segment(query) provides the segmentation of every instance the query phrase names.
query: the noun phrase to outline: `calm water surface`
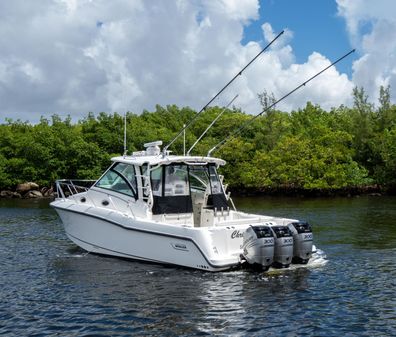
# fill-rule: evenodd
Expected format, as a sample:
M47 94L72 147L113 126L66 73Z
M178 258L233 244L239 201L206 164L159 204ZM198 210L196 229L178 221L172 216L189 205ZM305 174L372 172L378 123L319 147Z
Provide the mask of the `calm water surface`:
M314 267L267 274L242 270L218 273L211 273L104 257L84 253L66 238L56 213L48 207L48 201L0 200L0 336L212 336L396 336L396 197L374 197L315 199L256 198L235 199L240 210L305 219L314 225L315 244L326 253L327 263Z

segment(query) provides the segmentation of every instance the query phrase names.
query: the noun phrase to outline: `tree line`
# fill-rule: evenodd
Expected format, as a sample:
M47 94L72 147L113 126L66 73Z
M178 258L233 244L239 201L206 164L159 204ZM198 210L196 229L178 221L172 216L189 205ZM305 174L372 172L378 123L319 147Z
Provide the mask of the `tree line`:
M339 106L328 111L308 102L304 108L288 113L270 107L276 98L265 92L258 97L265 113L212 154L229 162L221 171L232 190L257 191L298 190L313 191L339 190L379 185L384 189L394 189L396 185L396 106L390 102L390 86L380 88L378 105L371 104L363 88L355 88L353 92L354 107ZM111 157L123 154L123 142L124 116L117 113L110 114L103 112L96 116L92 113L73 124L70 117L63 119L54 114L50 119L42 117L38 124L9 119L0 125L0 190L13 188L16 184L27 181L34 181L43 186L51 186L56 179L66 178L75 179L97 179L108 165ZM175 105L161 106L157 105L154 112L145 111L139 115L129 112L126 116L128 152L143 150L143 143L160 140L167 144L197 112L187 107L180 108ZM194 149L192 154L204 155L215 145L253 117L249 114L232 107L226 111ZM210 107L186 131L187 150L223 109L219 107ZM176 154L183 154L183 136L179 138L170 148Z

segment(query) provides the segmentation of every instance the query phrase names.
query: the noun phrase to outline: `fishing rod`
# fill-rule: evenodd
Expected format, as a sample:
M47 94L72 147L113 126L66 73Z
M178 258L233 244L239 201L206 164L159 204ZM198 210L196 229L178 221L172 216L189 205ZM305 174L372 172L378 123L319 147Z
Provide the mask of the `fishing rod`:
M203 137L207 132L222 115L226 110L236 99L239 95L237 94L227 105L227 106L222 109L222 110L211 123L206 129L195 142L190 148L187 153L187 156L191 154L190 153L192 150L196 145Z
M233 138L260 116L272 108L277 104L289 96L315 78L336 64L354 52L356 51L353 49L323 69L295 88L263 110L263 111L252 118L243 124L239 128L213 147L213 148L209 150L207 156L209 157L213 151L217 149L222 147L227 141Z
M173 139L170 143L163 148L163 155L165 156L168 148L172 145L181 134L189 127L202 112L206 110L209 105L231 84L238 76L242 75L243 71L247 68L265 51L284 33L284 29L264 48L244 67L218 92L197 114L192 118L188 124L184 126L181 130Z

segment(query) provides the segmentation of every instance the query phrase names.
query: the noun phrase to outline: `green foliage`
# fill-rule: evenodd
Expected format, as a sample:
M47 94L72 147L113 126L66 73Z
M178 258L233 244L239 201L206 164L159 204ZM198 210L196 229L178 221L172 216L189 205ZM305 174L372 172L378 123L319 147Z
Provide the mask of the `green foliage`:
M396 184L396 128L394 125L390 130L388 129L383 130L383 132L376 135L373 146L375 151L378 156L378 160L374 169L374 176L376 180L379 184L387 184L395 186Z
M245 174L243 178L245 185L253 187L256 186L268 186L273 188L280 187L314 189L340 188L361 185L369 182L366 178L367 172L352 160L351 152L347 146L350 136L340 131L341 132L329 133L315 139L311 139L301 136L286 136L279 141L274 149L268 152L264 152L258 151L254 157L252 165L255 169L255 173L249 177L254 180L248 181Z
M328 112L308 102L304 109L287 113L276 110L272 105L275 101L274 96L264 92L259 98L265 113L212 154L226 160L229 164L220 170L231 187L261 190L266 188L335 189L378 184L385 186L396 185L396 106L390 103L390 87L380 87L378 108L371 104L362 87L353 90L354 106L350 108L341 106ZM51 185L56 179L67 178L96 179L109 164L110 157L123 153L124 125L124 116L116 113L109 114L103 112L95 116L92 112L77 123L72 124L69 116L63 120L55 114L51 119L43 118L35 125L17 120L6 119L5 123L0 125L0 189L11 188L20 182L35 181L41 185ZM130 112L126 113L127 129L127 147L129 152L143 149L144 143L161 139L167 145L197 113L188 107L182 108L172 105L164 107L157 105L154 112L145 111L140 116ZM186 131L186 151L220 113L225 112L192 151L191 155L206 155L211 148L247 122L253 117L235 109L225 109L212 106L202 113ZM168 149L178 154L183 153L183 135Z

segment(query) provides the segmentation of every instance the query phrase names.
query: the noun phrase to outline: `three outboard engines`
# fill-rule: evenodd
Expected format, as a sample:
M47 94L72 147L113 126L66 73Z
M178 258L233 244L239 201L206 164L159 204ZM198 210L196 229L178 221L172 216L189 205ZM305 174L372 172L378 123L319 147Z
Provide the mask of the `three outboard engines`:
M243 250L243 256L249 264L256 268L267 270L271 266L278 268L287 268L291 263L306 264L312 256L313 239L312 228L309 224L305 222L298 221L290 223L286 226L282 225L257 225L251 226L244 231L242 248Z

